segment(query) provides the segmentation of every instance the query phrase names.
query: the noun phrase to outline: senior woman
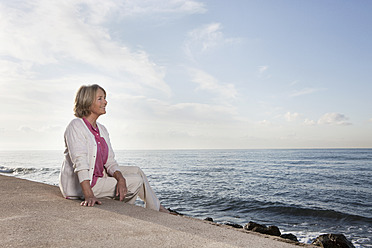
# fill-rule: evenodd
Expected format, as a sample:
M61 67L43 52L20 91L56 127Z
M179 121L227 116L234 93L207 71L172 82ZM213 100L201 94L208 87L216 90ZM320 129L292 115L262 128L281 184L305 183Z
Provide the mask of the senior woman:
M147 178L141 169L136 166L119 166L114 157L114 153L110 143L109 135L107 130L104 126L97 122L98 117L106 113L106 93L104 89L97 84L86 86L81 86L76 95L74 111L77 118L73 119L67 127L64 135L65 143L65 156L60 174L60 181L59 185L63 196L67 199L85 199L81 202L81 206L93 206L102 202L97 199L104 197L116 197L120 200L132 204L136 201L137 197L141 198L145 203L145 207L151 209L169 213L160 203L149 183Z

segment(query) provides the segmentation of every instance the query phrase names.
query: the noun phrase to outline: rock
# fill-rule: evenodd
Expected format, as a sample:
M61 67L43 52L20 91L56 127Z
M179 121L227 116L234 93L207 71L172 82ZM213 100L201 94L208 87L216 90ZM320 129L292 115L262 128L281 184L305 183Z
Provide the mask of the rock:
M317 237L312 243L312 244L317 245L323 248L355 248L355 246L342 234L325 234Z
M266 234L274 236L280 236L281 234L281 233L278 227L276 226L269 226L266 231Z
M204 220L212 222L214 221L213 218L209 217L205 218Z
M296 236L294 234L290 233L288 234L283 234L279 236L282 238L287 239L298 242L298 240Z
M181 215L182 217L183 214L171 209L171 208L166 209L172 214L175 215Z
M266 234L274 236L280 236L281 234L279 228L276 226L271 226L267 227L266 225L259 224L254 222L250 222L244 226L244 229L252 231L257 232L264 234Z
M250 222L245 225L244 228L244 229L248 230L252 230L253 232L253 228L254 229L258 230L257 229L263 230L267 228L265 225L263 225L253 222L250 221Z
M243 226L239 225L239 224L227 222L228 223L223 223L226 225L236 228L243 228Z

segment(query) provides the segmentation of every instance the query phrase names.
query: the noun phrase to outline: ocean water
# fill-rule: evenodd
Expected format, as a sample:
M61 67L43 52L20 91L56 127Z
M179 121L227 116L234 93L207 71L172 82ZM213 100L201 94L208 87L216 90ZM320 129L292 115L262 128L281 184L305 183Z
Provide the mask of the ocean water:
M317 236L327 233L342 233L357 247L372 247L372 149L288 149L284 150L186 150L116 151L116 159L120 165L136 165L143 169L163 205L189 216L202 219L210 216L218 223L235 223L244 225L250 221L278 226L282 233L294 233L302 243L311 243ZM62 151L0 151L0 173L54 185L58 185L59 170L63 159Z

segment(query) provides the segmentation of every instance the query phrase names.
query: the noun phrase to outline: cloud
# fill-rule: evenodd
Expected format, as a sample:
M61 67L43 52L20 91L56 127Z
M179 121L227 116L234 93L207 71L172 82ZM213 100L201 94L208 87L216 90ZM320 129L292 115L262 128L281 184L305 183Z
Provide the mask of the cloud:
M205 13L207 10L204 3L198 1L188 0L146 0L144 1L124 1L121 5L121 14L125 16L131 16L155 14L190 14ZM99 6L99 4L96 5Z
M348 122L349 118L342 114L338 113L326 113L318 120L318 124L335 125L341 125L343 126L348 125L352 125L352 123Z
M235 109L231 107L219 105L204 104L196 103L180 103L178 104L170 105L167 111L170 116L177 116L182 119L194 122L197 121L210 122L214 123L216 121L227 121L232 120L233 116L238 115Z
M265 127L270 126L273 125L271 124L273 123L267 120L261 120L263 121L259 121L258 124L262 126L267 126Z
M189 35L194 42L201 42L202 47L201 51L206 51L216 46L221 43L224 43L224 39L223 34L220 30L221 30L221 24L219 23L213 23L211 24L210 24L194 30L189 33Z
M301 115L298 113L293 113L287 112L284 116L287 121L290 122L294 121Z
M108 110L112 115L117 117L120 119L124 115L127 123L128 120L135 121L154 121L164 123L164 125L172 125L172 123L214 123L238 121L238 113L236 107L229 105L224 105L220 103L210 104L191 102L170 103L170 101L151 98L141 95L136 96L125 94L115 94L112 98L108 98L109 104Z
M36 129L31 127L22 125L17 130L22 132L25 133L48 133L57 132L62 130L62 127L53 125L54 126L43 126Z
M188 56L192 58L194 54L197 54L201 52L206 52L211 50L217 47L228 44L235 44L240 42L240 38L226 38L222 31L222 25L219 23L211 23L206 25L205 25L193 30L188 33L188 39L185 43L185 51Z
M295 97L299 96L306 95L321 91L326 90L327 89L321 88L303 88L305 89L297 90L293 91L290 95L291 97Z
M258 77L262 79L267 79L271 78L271 74L268 74L268 72L269 66L265 65L261 66L259 66L258 69Z
M18 130L25 133L32 133L37 132L36 130L30 127L26 126L20 126Z
M219 99L228 100L235 99L237 96L237 90L236 90L234 85L232 84L225 84L218 82L218 80L211 75L201 70L197 69L190 69L189 71L191 75L192 79L192 81L198 84L197 90L200 90L210 92L216 95Z
M107 14L120 7L120 3L109 1L98 4L93 1L53 1L39 0L31 3L25 2L17 4L2 4L0 10L0 54L5 62L18 64L12 73L23 73L36 77L41 74L45 74L45 70L62 72L64 68L74 67L76 71L83 71L89 69L121 79L124 86L126 82L135 82L145 88L155 89L168 95L172 94L170 88L164 81L165 69L155 64L144 50L133 50L113 40L109 32L105 27L105 23L108 19Z
M305 118L304 125L308 126L312 126L316 125L316 122L314 120L306 119Z
M259 66L259 73L261 74L268 70L269 67L265 65L266 66Z

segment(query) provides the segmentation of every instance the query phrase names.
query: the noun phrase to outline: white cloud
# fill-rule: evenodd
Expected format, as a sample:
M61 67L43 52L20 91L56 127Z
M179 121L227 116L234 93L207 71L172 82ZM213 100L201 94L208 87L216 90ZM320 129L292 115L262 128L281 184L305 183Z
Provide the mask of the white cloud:
M318 124L335 125L352 125L352 123L348 122L349 118L342 114L338 113L326 113L318 120Z
M237 92L234 85L232 84L225 84L218 82L218 80L211 75L201 70L197 69L190 69L189 71L191 75L192 79L192 81L198 84L197 90L201 90L210 92L216 95L219 99L228 100L235 99L237 95Z
M178 120L179 118L193 122L203 121L204 122L227 121L232 119L233 116L238 115L235 109L231 107L219 105L215 105L195 103L178 103L180 104L170 105L168 109L168 114L171 116L178 116Z
M117 118L114 122L119 122L123 115L125 118L125 122L131 121L132 122L155 121L159 123L163 123L164 126L170 126L176 123L204 123L222 123L240 121L237 109L233 106L226 104L225 105L219 102L214 104L210 103L183 102L173 103L169 102L168 99L164 100L149 97L142 95L135 96L121 93L122 94L114 94L108 97L109 104L107 109L110 114L110 119Z
M295 132L291 132L283 136L281 136L280 135L279 140L290 140L292 141L298 139L298 137L296 133Z
M223 33L219 30L221 30L221 24L219 23L213 23L208 25L201 27L203 28L196 29L190 32L189 35L193 41L197 41L201 42L202 46L202 51L206 51L216 46L222 42L223 44L224 40Z
M142 96L116 95L113 100L116 106L114 110L124 114L126 118L138 120L144 117L148 119L173 123L176 122L203 122L205 123L210 122L212 123L216 121L230 121L235 118L238 114L235 108L231 106L196 103L192 102L177 103L173 104L162 100ZM120 106L126 106L124 111Z
M164 82L165 70L151 61L147 53L142 50L133 51L127 47L112 40L109 31L104 27L105 13L121 6L113 1L98 4L93 1L52 1L40 0L30 4L10 5L0 5L0 54L10 63L18 63L18 69L29 70L23 73L33 74L43 73L47 66L52 66L56 70L74 65L76 69L89 67L98 72L109 74L122 79L122 83L133 81L145 88L151 88L169 95L171 91L168 85ZM96 16L91 13L102 13Z
M43 126L38 128L34 128L27 126L26 126L23 125L19 127L18 130L19 131L26 133L38 133L40 134L45 132L46 133L50 133L62 130L62 127L58 126Z
M287 121L290 122L295 121L300 115L301 114L294 112L296 113L293 113L287 112L284 116Z
M314 120L306 119L305 118L304 125L308 126L312 126L316 125L316 122Z
M271 74L268 73L269 66L265 65L261 66L259 66L258 69L258 77L262 79L267 79L271 78Z
M263 121L259 121L258 124L262 126L271 126L272 124L270 121L266 120L261 120Z
M305 89L297 90L293 91L290 95L291 97L295 97L299 96L306 95L321 91L326 90L327 89L321 88L303 88Z
M143 15L156 14L186 14L205 13L207 10L204 3L198 1L188 0L147 0L143 1L133 0L128 1L124 1L121 5L121 14L125 16ZM99 6L99 4L96 5Z
M185 51L187 55L191 58L196 54L206 52L220 46L227 44L235 44L240 42L240 38L226 38L222 31L222 25L219 23L212 23L198 28L193 30L188 33L188 39L185 44Z
M259 73L261 74L268 70L269 67L266 65L264 66L259 66Z
M17 62L9 60L1 59L0 57L0 82L6 82L11 80L15 80L18 81L33 77L35 73L31 71L32 63L26 62ZM1 40L0 43L1 45Z

